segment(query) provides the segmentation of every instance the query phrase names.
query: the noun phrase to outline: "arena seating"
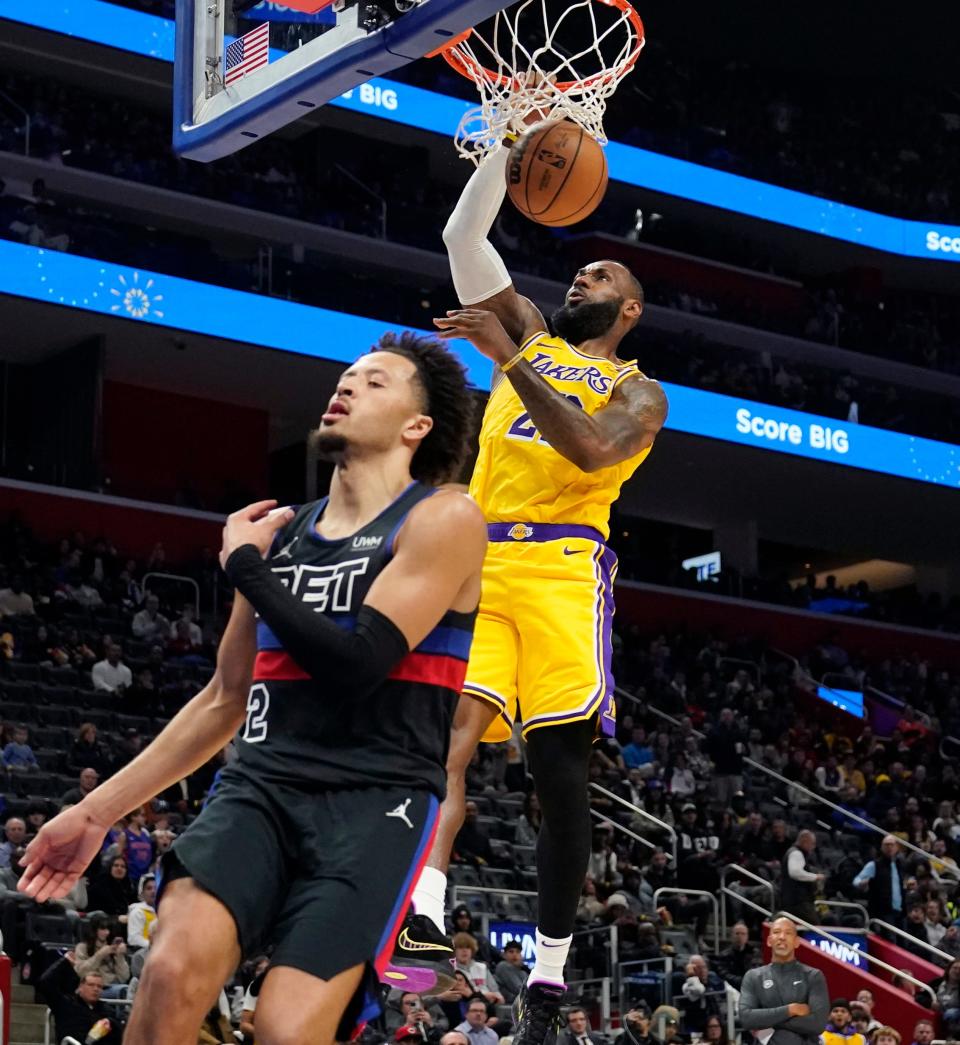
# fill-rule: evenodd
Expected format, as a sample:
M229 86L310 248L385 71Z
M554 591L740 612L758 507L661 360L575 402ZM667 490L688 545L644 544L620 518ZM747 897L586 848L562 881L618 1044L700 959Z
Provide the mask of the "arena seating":
M936 901L937 915L923 921L915 939L932 932L947 955L960 953L956 883L957 819L953 767L942 757L942 736L957 728L956 665L923 667L912 656L848 658L836 641L811 646L792 671L765 643L738 633L735 609L729 627L738 637L682 632L651 634L631 612L641 605L624 600L616 669L623 684L617 739L598 745L591 772L593 805L598 817L591 877L573 958L576 982L588 1006L601 1006L603 976L615 977L614 1005L681 1000L686 963L699 952L721 976L735 980L727 951L716 951L712 913L668 895L654 908L652 888L667 884L716 892L723 880L724 919L744 918L759 942L763 919L750 902L771 911L779 905L736 870L744 865L778 888L780 859L760 859L748 838L750 813L760 814L760 836L773 855L805 827L817 832L816 866L828 875L824 899L865 902L850 880L873 853L879 837L820 802L821 795L918 847L905 853L909 894ZM135 734L147 741L209 676L219 620L205 610L203 643L187 660L132 637L129 624L140 604L128 597L144 566L120 577L123 558L109 544L75 535L54 546L36 541L19 521L0 524L0 561L6 581L22 576L37 612L3 618L7 655L0 669L0 710L7 735L17 722L27 726L39 769L8 773L3 818L53 813L78 776L70 751L81 723L96 724L108 772L125 757L124 741ZM483 747L467 778L477 815L472 829L490 841L490 861L456 853L450 876L452 901L467 906L480 937L492 921L532 924L536 917L534 848L518 829L528 798L501 746ZM853 719L817 706L802 680L831 668L849 672L862 685L882 685L902 716L888 737L874 737ZM724 706L732 708L750 759L742 774L742 788L726 806L715 799L713 725ZM7 948L20 955L57 939L71 939L78 923L48 906L7 924L23 935ZM122 695L94 690L88 668L110 635L138 682ZM200 773L182 796L161 796L149 814L180 830L201 803L209 774ZM649 848L633 840L623 827L671 851L670 836L652 826L646 812L679 833L678 865L656 874ZM875 945L901 969L938 970L946 961L929 952L912 959L895 939ZM709 868L695 879L683 854L689 837L710 849ZM76 563L105 601L94 610L78 605ZM695 826L684 820L683 806L692 797L700 811ZM849 795L841 788L862 773L865 793ZM862 919L844 910L838 920L848 930ZM640 747L650 749L633 772L638 726ZM619 951L609 952L609 930L618 926ZM680 789L686 766L692 771L692 791ZM838 756L847 776L841 781L832 769ZM160 684L151 689L142 674L153 671ZM605 797L608 792L637 807L620 806ZM775 820L784 821L783 842L777 842ZM718 992L716 1006L724 1012L728 1003Z
M97 96L72 85L9 71L0 79L0 88L26 110L34 113L31 154L49 161L230 202L377 237L384 235L382 210L366 190L343 178L334 166L317 176L309 143L272 142L269 151L248 150L209 166L188 164L173 157L168 140L169 117L130 100ZM713 300L707 290L695 295L653 275L645 279L648 301L697 315L715 317L956 373L960 363L958 336L960 300L956 295L889 287L861 288L855 280L832 280L808 271L774 273L804 282L798 307L771 308L746 287ZM128 229L103 213L80 216L51 212L55 201L47 195L26 215L9 219L59 250L72 238L79 244L92 241L101 222L112 232L105 245L151 258L155 268L167 257L178 273L188 274L208 263L210 248L191 239L139 230L131 240ZM393 241L439 250L441 228L457 196L457 185L419 181L413 193L406 171L424 169L428 161L421 146L409 146L379 173L376 190L390 216L386 231ZM505 213L497 228L498 244L512 271L568 281L571 261L562 237ZM680 241L660 244L692 254L740 264L758 274L773 274L768 260L725 254L734 248L724 240L699 243L682 232ZM375 164L376 142L353 133L325 129L325 142L350 168ZM634 215L611 196L586 226L622 237L629 232ZM300 262L292 263L283 292L311 301L317 280ZM0 150L22 152L22 128L5 110L0 110ZM214 263L231 285L241 276L242 267L221 259Z
M960 655L960 603L912 588L888 592L742 577L726 565L717 585L678 571L679 559L627 538L633 522L625 515L610 539L621 560L615 668L620 687L616 737L597 743L589 774L594 836L569 969L572 989L598 1027L618 1027L631 1005L676 1005L687 1041L714 1012L736 1026L735 993L745 968L762 960L769 916L783 907L784 854L802 829L815 834L810 864L825 875L815 907L821 921L847 934L832 954L805 943L806 960L827 971L832 994L873 990L873 1016L913 1042L916 1019L930 1015L939 1037L960 1038L960 997L944 973L960 955ZM168 86L147 71L136 89L107 75L132 58L102 49L104 77L31 66L33 55L0 70L0 238L419 327L452 295L440 233L463 182L423 135L392 143L391 163L382 163L384 142L341 114L205 166L176 159L169 145L170 113L153 102ZM26 820L27 837L77 794L82 770L95 767L101 781L136 754L210 678L231 595L214 559L220 518L135 505L116 498L14 492L3 485L0 521L0 750L25 726L36 767L0 766L0 930L27 993L50 962L92 925L93 900L38 906L16 893L14 818ZM512 273L560 288L583 259L622 249L643 277L650 315L624 345L655 378L915 435L959 443L960 293L945 283L927 286L915 260L849 254L835 266L746 223L725 237L699 225L694 210L668 221L613 183L604 205L574 233L533 226L506 208L491 234ZM953 95L905 93L895 78L845 80L842 120L834 79L685 54L653 33L643 56L643 75L627 80L607 123L612 139L861 207L929 222L959 221L960 120ZM467 774L471 817L455 844L448 901L465 906L482 962L498 963L498 922L528 934L536 920L536 806L520 743L482 747ZM873 924L880 911L855 881L886 832L902 841L905 914L893 929ZM218 758L145 807L155 858L167 830L180 833L196 815L221 764ZM198 635L185 644L169 632L186 596L176 585L160 590L162 625L149 640L134 632L133 617L145 609L144 575L159 568L199 587ZM203 492L171 478L169 502L221 512L243 504L235 482L247 461L239 445L233 462L214 465ZM473 89L437 61L400 70L397 79L468 98ZM866 694L865 721L833 709L816 695L823 680ZM174 392L114 383L113 394L152 396L188 431L202 412L185 413ZM111 693L94 686L93 669L117 645L131 685ZM374 260L357 273L332 260L332 235L341 234ZM397 286L375 255L400 249L422 260ZM853 602L858 620L808 611L839 594ZM396 995L385 1023L367 1028L364 1045L393 1041ZM135 10L172 18L173 0L114 0ZM266 484L269 416L263 412L258 476L247 485ZM864 940L878 967L843 951L851 939ZM102 884L115 851L107 847L88 884ZM750 938L746 952L733 942L733 924L742 918ZM217 203L232 207L236 226L218 225ZM431 1005L438 1027L463 1013ZM510 1030L510 1007L495 1007L500 1034ZM135 473L152 454L133 448L128 463ZM275 26L272 42L305 34ZM702 976L702 1004L684 988ZM242 967L231 987L245 987L252 971ZM187 454L168 453L171 476ZM318 148L339 164L317 164ZM168 420L157 406L153 428Z
M655 19L644 50L640 74L626 81L619 97L629 99L608 114L611 137L660 152L883 212L893 207L901 216L960 222L960 202L955 198L953 173L958 161L960 126L955 115L955 98L904 92L897 78L836 75L806 73L742 60L730 62L719 53L693 54L672 45L671 32L684 34L685 27L661 16ZM416 64L394 72L394 76L444 93L473 98L470 86L440 62ZM173 19L172 0L112 0L128 7ZM291 37L291 49L299 39L309 39L311 26L297 26ZM844 93L844 120L836 119L837 91Z

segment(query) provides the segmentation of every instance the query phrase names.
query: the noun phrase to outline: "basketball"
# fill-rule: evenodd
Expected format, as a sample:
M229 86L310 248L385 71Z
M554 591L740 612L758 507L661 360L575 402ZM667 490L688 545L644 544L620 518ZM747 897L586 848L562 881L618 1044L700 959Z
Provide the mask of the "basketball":
M506 170L507 187L511 202L528 218L543 225L560 227L574 224L591 214L602 200L608 181L607 163L603 149L582 127L570 121L543 121L528 129L511 147Z

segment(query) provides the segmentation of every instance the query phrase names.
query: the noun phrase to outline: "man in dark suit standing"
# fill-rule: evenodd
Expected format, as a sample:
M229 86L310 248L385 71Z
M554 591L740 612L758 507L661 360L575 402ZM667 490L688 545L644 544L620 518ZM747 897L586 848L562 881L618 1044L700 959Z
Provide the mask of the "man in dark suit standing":
M769 937L773 958L771 964L746 971L741 987L740 1016L744 1029L752 1031L759 1045L814 1045L825 1026L830 1009L826 980L820 971L796 961L795 954L798 944L796 924L788 918L778 918L771 927Z

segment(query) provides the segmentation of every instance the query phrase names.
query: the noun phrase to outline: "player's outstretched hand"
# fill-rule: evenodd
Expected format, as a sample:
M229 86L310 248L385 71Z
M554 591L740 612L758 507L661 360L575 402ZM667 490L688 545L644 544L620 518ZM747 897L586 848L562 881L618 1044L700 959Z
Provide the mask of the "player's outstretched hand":
M294 516L294 511L288 507L277 508L277 501L272 499L253 503L229 515L223 530L223 542L219 557L220 566L225 568L226 562L232 552L243 545L252 544L256 546L262 556L266 556L272 544L276 531L288 523Z
M22 862L24 872L18 883L18 890L40 903L60 898L66 895L98 854L110 825L101 823L94 819L81 803L61 813L43 827L27 847Z
M434 318L433 322L439 332L440 339L466 338L484 355L498 364L505 363L517 353L518 347L507 334L496 314L488 310L469 308L448 310L445 317Z

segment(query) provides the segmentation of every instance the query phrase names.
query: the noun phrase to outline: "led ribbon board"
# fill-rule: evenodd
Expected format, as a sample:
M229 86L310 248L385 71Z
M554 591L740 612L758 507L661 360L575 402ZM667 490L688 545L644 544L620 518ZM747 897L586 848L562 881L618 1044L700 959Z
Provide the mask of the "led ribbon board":
M889 253L945 262L960 262L960 226L906 220L869 211L611 141L607 148L610 176L614 180ZM0 17L167 61L174 60L174 22L155 16L122 8L103 0L51 0L29 5L22 0L0 0ZM461 100L403 84L375 78L332 100L330 104L435 133L451 135L468 105ZM272 49L271 60L282 57L285 52Z
M0 240L0 293L86 310L112 316L347 363L370 347L388 325L382 321L258 295L92 259ZM669 429L764 450L960 489L960 446L855 424L664 382L670 402ZM462 340L456 346L476 387L489 390L492 368L490 362Z

